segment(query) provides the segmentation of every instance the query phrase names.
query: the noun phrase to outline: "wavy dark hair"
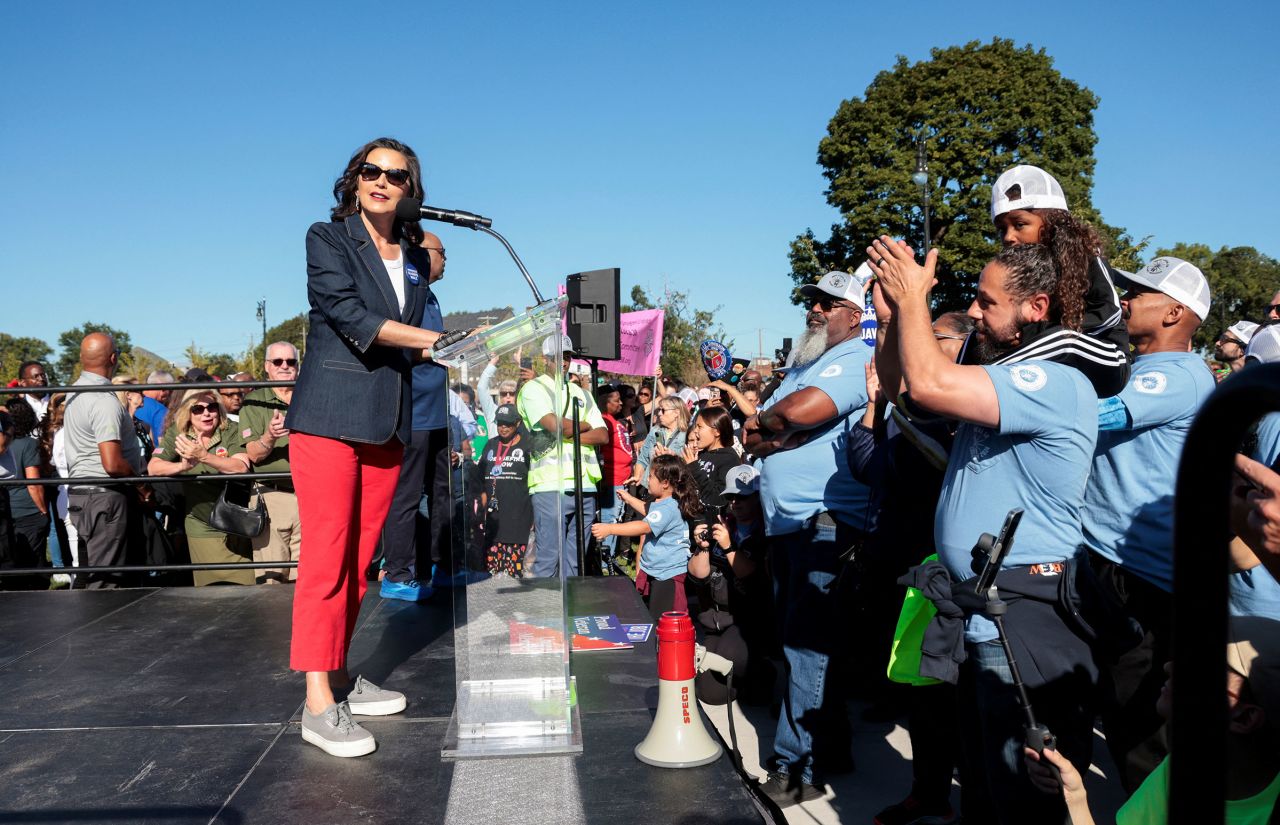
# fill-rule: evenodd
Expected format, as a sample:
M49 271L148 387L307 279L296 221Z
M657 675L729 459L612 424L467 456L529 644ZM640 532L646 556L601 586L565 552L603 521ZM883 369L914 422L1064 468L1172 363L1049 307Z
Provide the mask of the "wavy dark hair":
M721 447L732 447L734 438L732 417L725 407L712 407L702 408L698 413L697 420L703 422L710 428L716 431Z
M649 467L650 474L662 482L671 486L682 516L687 520L695 520L703 514L704 509L695 479L681 458L670 454L655 456Z
M1034 210L1045 222L1039 242L1049 249L1059 274L1057 297L1061 312L1061 323L1065 328L1077 331L1081 329L1085 312L1086 297L1091 283L1090 269L1094 259L1105 254L1104 241L1095 228L1067 211L1055 209Z
M335 182L333 192L337 204L331 211L331 221L340 221L358 212L357 191L360 167L374 149L382 148L398 152L406 157L410 176L407 197L425 199L425 191L421 178L421 169L417 155L410 147L392 138L381 137L367 143L358 149L351 157L344 171ZM424 236L420 223L404 221L396 218L393 225L393 235L397 241L402 237L415 246L420 245Z

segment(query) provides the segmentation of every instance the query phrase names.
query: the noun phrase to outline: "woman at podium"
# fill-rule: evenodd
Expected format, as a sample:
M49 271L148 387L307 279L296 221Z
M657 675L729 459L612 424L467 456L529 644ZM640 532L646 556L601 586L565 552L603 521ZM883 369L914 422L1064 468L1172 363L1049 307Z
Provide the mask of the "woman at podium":
M365 573L376 547L396 484L411 424L411 364L429 356L440 333L419 328L430 271L428 252L419 246L424 233L419 224L396 218L396 205L403 197L423 198L419 161L408 145L381 137L357 149L332 188L336 201L328 221L312 224L306 236L309 324L304 359L285 424L290 432L290 459L302 526L302 542L294 601L290 667L306 673L306 704L301 725L303 738L333 756L354 757L374 751L374 737L352 719L353 715L386 715L404 710L405 697L347 672L347 655L359 607L366 590Z

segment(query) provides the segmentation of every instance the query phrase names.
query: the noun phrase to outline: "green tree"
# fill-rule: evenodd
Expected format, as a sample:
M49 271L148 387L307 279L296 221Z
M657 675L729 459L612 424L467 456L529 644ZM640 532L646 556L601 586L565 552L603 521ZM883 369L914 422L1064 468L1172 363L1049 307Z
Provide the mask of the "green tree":
M267 344L283 341L293 344L300 353L304 353L306 332L307 315L304 311L268 329L265 342L260 342L241 358L241 369L265 376L264 368L265 348Z
M162 357L139 346L135 346L127 353L122 354L119 360L119 373L125 375L132 375L140 382L145 382L150 374L154 371L165 371L175 375L181 374L173 364Z
M58 337L59 356L55 367L60 381L70 383L78 377L80 372L79 361L80 346L84 337L91 333L103 332L111 335L117 348L123 357L131 353L132 346L129 334L104 323L86 322L80 326L64 331Z
M240 371L240 361L235 357L226 353L210 353L199 348L193 341L184 351L184 357L195 367L203 369L211 375L223 378Z
M1206 245L1179 243L1170 248L1158 250L1157 255L1168 255L1188 261L1201 269L1209 282L1212 297L1209 316L1198 330L1193 340L1193 347L1202 350L1209 350L1217 337L1229 326L1241 320L1262 321L1271 298L1280 286L1280 262L1251 247L1223 247L1215 253Z
M710 310L701 310L690 307L687 292L668 291L660 304L654 304L643 288L637 285L632 288L630 304L621 307L624 312L661 308L665 310L662 349L660 364L664 375L678 378L690 384L701 385L708 380L701 361L700 346L704 340L711 338L721 341L732 351L734 341L725 339L724 330L714 319L718 306Z
M32 360L46 362L53 350L45 341L32 337L16 337L0 331L0 381L6 383L18 377L19 366L25 361ZM55 380L53 365L46 365L46 371L51 385Z
M928 161L932 245L940 251L939 280L933 299L940 309L961 309L971 301L978 273L998 248L990 216L990 186L1004 169L1023 162L1046 169L1060 181L1074 213L1096 225L1120 254L1115 264L1133 266L1142 247L1120 229L1105 225L1091 203L1094 150L1093 112L1099 100L1092 92L1060 74L1045 51L1016 46L1012 40L994 39L989 45L974 41L962 46L932 49L931 59L912 64L900 55L892 69L878 73L863 96L842 101L818 147L818 160L829 183L826 198L844 216L826 241L818 241L810 230L791 242L791 279L798 286L829 270L852 271L866 256L868 242L882 234L907 240L920 252L924 233L921 188L911 181L917 158L917 139L924 140Z

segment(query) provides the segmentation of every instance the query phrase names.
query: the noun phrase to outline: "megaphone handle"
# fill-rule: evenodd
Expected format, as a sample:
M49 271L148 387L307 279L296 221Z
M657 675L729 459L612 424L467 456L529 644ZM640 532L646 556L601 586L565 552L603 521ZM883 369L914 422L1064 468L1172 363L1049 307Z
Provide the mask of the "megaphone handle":
M1061 778L1059 768L1043 756L1045 750L1056 750L1056 738L1046 726L1038 724L1025 726L1025 743L1027 747L1033 750L1041 757L1040 763L1050 771L1055 781L1061 787Z

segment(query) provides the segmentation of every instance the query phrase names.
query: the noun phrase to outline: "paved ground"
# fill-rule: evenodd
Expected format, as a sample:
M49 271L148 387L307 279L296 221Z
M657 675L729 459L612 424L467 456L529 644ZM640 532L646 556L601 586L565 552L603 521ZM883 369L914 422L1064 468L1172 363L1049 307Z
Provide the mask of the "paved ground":
M856 773L836 778L825 799L784 809L788 822L797 825L868 825L878 811L904 797L911 785L910 744L904 721L868 723L861 718L865 704L851 701L849 709L854 725L854 755L857 768ZM745 767L761 779L766 773L760 763L771 754L776 722L766 708L734 705L735 725ZM1095 763L1087 780L1091 806L1098 822L1114 821L1114 813L1125 797L1117 781L1100 732L1095 749ZM726 707L703 704L703 708L726 742L729 742ZM958 787L953 787L952 805L958 805Z

